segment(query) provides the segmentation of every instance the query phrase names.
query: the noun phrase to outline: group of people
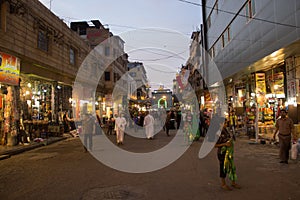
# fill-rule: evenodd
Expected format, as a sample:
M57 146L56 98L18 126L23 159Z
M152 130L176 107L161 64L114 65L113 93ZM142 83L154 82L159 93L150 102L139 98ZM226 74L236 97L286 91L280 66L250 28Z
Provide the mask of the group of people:
M220 126L217 130L221 130L221 132L215 146L218 150L217 151L217 156L219 163L219 174L221 181L221 187L225 190L232 190L232 188L242 188L236 183L237 177L236 172L236 168L234 162L234 144L235 138L231 131L228 131L227 127L231 125L230 120L225 118L217 117L219 121L217 120ZM274 134L274 140L278 132L279 143L280 147L280 163L288 164L289 155L289 151L291 148L291 139L297 140L297 136L295 135L293 121L287 117L287 110L281 110L281 117L277 120L276 125L276 130ZM116 132L116 141L118 145L123 144L125 127L129 124L123 114L117 115L116 113L114 120L114 129ZM154 130L155 118L147 111L144 118L143 124L145 128L146 139L153 139L154 135ZM175 113L172 111L166 114L166 121L164 126L167 136L169 136L169 130L172 125L172 119L176 120ZM83 127L87 127L85 132L93 132L90 128L92 123L95 121L92 116L87 114L83 121ZM189 110L187 113L180 114L183 121L187 126L191 125L193 120L193 116ZM91 135L86 135L84 139L85 146L92 148ZM227 185L225 179L227 175L231 182L231 187ZM175 128L178 129L179 128L179 124L177 123ZM201 112L200 115L200 123L202 123L201 120ZM91 141L87 144L88 139ZM204 119L204 121L208 119Z

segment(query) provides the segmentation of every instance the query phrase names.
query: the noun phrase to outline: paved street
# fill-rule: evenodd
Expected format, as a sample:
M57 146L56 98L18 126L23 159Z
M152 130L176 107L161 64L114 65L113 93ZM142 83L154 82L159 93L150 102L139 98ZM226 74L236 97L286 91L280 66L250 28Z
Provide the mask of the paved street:
M120 172L109 168L98 161L91 154L83 152L83 147L79 138L72 138L53 144L15 155L8 159L0 161L0 199L114 199L171 199L223 199L241 199L245 200L262 199L276 199L280 200L300 198L300 161L290 161L289 165L279 164L278 154L278 148L272 145L248 144L249 141L241 137L236 142L235 162L237 167L238 182L243 188L230 191L224 191L220 188L218 174L218 163L215 149L204 159L198 159L198 154L202 141L194 142L184 155L174 163L158 171L142 174L132 174ZM160 148L169 142L172 138L161 132L153 140L137 139L126 135L124 145L120 147L137 152L145 152ZM115 136L108 136L113 141Z

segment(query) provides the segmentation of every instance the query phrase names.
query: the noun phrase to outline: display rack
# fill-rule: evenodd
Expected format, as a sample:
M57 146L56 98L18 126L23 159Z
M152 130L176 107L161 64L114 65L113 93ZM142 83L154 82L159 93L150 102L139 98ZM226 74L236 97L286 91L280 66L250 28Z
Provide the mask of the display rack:
M249 138L249 139L253 137L255 137L255 122L256 112L256 108L254 107L249 107L251 108L246 108L246 122L247 134Z

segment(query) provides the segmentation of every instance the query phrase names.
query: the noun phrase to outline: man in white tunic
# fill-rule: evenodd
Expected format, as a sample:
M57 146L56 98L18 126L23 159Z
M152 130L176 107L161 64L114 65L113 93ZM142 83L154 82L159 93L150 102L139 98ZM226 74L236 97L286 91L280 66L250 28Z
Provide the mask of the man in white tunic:
M144 119L144 126L146 131L146 135L147 139L153 139L154 133L154 120L153 116L148 112L150 111L146 111L146 117Z
M118 144L123 144L124 136L125 127L127 123L126 118L125 120L124 113L123 115L122 113L120 118L117 114L115 115L116 119L115 120L116 130L117 144L120 145Z

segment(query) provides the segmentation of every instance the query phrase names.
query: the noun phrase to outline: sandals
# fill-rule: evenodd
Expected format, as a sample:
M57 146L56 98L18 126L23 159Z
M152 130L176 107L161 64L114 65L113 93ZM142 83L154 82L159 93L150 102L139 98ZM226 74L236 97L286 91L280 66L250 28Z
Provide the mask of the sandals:
M222 185L222 187L221 185L222 189L229 191L231 191L233 189L231 188L227 185Z
M233 184L231 185L233 188L240 189L241 189L241 186L237 184Z

